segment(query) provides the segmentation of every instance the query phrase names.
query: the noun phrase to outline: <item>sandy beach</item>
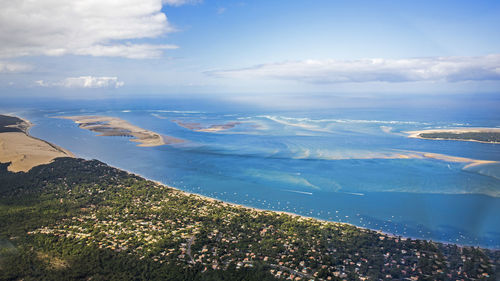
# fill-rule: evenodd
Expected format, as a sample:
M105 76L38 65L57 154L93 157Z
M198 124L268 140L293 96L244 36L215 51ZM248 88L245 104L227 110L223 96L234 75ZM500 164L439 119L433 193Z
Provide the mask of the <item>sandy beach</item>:
M134 137L129 141L140 143L136 146L145 147L151 147L184 142L184 140L169 136L164 136L158 133L141 128L119 118L104 116L60 116L59 118L68 119L72 120L79 125L80 128L99 133L99 136L123 136Z
M333 223L349 225L362 229L369 229L367 228L360 227L350 223L344 222L331 221L324 219L309 216L301 215L295 213L284 211L271 210L254 207L244 205L240 204L223 201L222 200L195 193L190 192L179 189L179 188L168 185L156 180L150 179L140 174L133 173L126 171L129 173L153 182L158 185L165 187L170 188L178 192L192 196L193 196L201 200L205 200L211 202L218 202L224 206L228 206L233 207L246 209L251 211L273 213L287 215L305 220L315 220L324 223ZM386 234L390 236L392 234Z
M4 163L11 162L11 163L8 167L8 171L15 172L26 172L36 166L49 163L56 158L61 157L75 157L72 153L64 149L39 139L32 137L27 133L32 124L25 120L18 118L23 121L15 126L24 132L6 132L0 133L0 162Z
M484 143L500 143L498 142L488 142L471 139L437 138L432 138L422 137L421 134L444 133L460 134L467 133L500 133L500 128L474 128L462 128L440 129L432 129L426 130L410 131L402 132L408 134L409 139L410 138L426 139L433 140L447 140L468 141Z

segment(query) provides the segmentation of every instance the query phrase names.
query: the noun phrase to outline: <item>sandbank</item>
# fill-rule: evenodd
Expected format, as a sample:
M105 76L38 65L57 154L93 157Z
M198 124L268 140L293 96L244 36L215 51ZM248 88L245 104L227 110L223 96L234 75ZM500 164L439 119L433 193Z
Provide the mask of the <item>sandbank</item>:
M190 123L184 122L177 120L171 120L174 122L178 125L185 128L198 132L216 132L230 129L235 127L237 125L242 123L240 122L230 122L223 124L214 124L207 127L203 126L199 123Z
M466 169L475 166L481 165L488 164L500 163L499 161L487 160L482 160L462 157L446 155L444 154L434 153L415 151L401 151L401 153L397 153L393 155L389 155L385 158L390 159L422 159L427 158L439 160L448 162L469 163L462 168Z
M119 136L134 137L129 141L140 143L136 146L147 147L160 146L162 145L179 143L184 142L184 140L169 136L164 136L158 133L141 128L137 126L133 125L126 121L116 117L100 116L60 116L59 118L68 119L72 120L79 125L80 128L99 133L98 136Z

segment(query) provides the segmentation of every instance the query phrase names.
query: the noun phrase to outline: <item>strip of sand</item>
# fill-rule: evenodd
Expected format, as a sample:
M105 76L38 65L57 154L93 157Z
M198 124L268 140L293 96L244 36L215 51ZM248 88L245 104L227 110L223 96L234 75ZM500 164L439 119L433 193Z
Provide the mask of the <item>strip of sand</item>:
M122 136L133 137L130 141L140 143L136 146L147 147L159 146L167 144L172 144L184 142L184 140L169 136L164 136L158 133L141 128L137 126L133 125L126 121L116 117L100 116L61 116L57 118L69 119L72 120L79 125L80 128L99 133L99 136Z
M427 158L439 160L448 162L465 163L469 163L462 168L465 169L472 167L486 164L490 164L499 163L499 161L487 160L483 160L467 158L463 157L453 156L442 154L425 152L415 151L401 151L401 153L397 153L393 155L388 155L385 159L422 159Z
M207 127L202 126L200 123L190 123L184 122L177 120L171 120L174 122L178 125L185 128L198 132L216 132L226 130L233 128L237 125L241 124L241 122L230 122L223 124L217 124L211 125Z
M470 163L463 167L465 169L476 166L480 165L498 163L498 161L482 160L473 159L461 157L452 156L434 153L422 153L423 157L446 161L451 162Z
M496 164L500 163L499 161L489 160L483 160L461 157L442 154L417 151L403 150L395 150L398 152L388 153L369 153L362 155L357 155L350 157L341 157L327 158L333 160L360 159L426 159L424 158L439 160L447 162L466 163L463 169L467 169L473 167L481 165L492 164Z
M446 138L434 137L428 137L424 135L431 134L454 134L458 136L461 134L471 133L484 134L500 134L500 128L467 127L468 128L462 128L440 129L434 129L413 131L409 131L403 132L407 134L409 138L414 138L434 140L447 140L468 141L486 143L500 143L500 142L496 141L484 141L471 138L456 138L448 136Z
M12 172L26 172L35 166L52 162L55 158L62 157L75 157L71 152L42 140L29 136L27 132L31 125L28 121L18 118L21 122L16 125L16 127L21 129L25 132L6 132L0 133L0 162L3 163L11 162L7 169Z

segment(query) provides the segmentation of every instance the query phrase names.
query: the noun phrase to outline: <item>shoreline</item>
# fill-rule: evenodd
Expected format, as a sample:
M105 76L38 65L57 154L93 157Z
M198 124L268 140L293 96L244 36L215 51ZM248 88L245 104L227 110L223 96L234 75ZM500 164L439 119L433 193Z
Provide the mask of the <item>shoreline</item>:
M221 203L224 205L259 212L270 212L278 214L282 214L300 218L306 220L313 220L325 223L332 223L352 226L358 229L372 231L388 237L404 240L410 239L413 240L424 240L429 242L438 243L449 245L455 245L460 248L471 247L477 247L494 251L500 251L500 248L489 247L474 245L468 245L438 240L400 235L393 233L383 231L380 229L375 229L366 227L358 226L352 223L335 221L293 213L286 211L269 210L226 201L200 194L180 189L180 188L168 185L157 180L152 179L140 174L128 171L124 169L112 166L110 166L126 172L157 184L177 191L187 195L192 195L203 200L207 200L212 202L216 201Z
M6 114L2 114L2 116L12 117L17 119L16 124L3 126L17 129L20 131L4 132L0 133L0 163L10 163L7 168L8 171L13 172L26 172L39 165L51 163L54 159L62 157L68 157L75 158L75 155L70 151L44 140L32 136L29 132L31 128L34 124L27 120L17 116Z
M434 240L430 239L399 235L394 233L385 232L380 229L375 229L366 227L358 226L352 223L335 221L293 213L286 211L269 210L226 201L193 192L183 190L177 187L175 187L147 177L120 167L112 166L107 163L103 162L105 164L116 169L123 171L129 174L134 175L157 184L174 190L189 196L193 195L199 199L214 202L214 201L222 203L223 205L237 208L241 208L252 211L259 212L269 212L281 215L288 215L292 217L307 220L314 220L323 223L330 223L348 225L363 230L372 231L392 238L405 239L422 240L439 243L450 245L455 245L459 247L479 247L491 250L500 250L500 248L492 248L474 245L466 245L445 241ZM29 134L29 130L34 124L25 119L16 116L8 115L20 119L28 124L25 135L30 138L43 142L52 147L59 150L65 151L71 154L73 156L62 156L53 158L52 160L62 157L68 157L79 158L87 160L87 159L79 157L67 150L49 142L32 136ZM455 158L462 160L456 162L470 162L463 159L470 160L474 160L466 158L457 157ZM447 161L446 160L435 157L424 156L430 158ZM474 163L474 162L466 166L475 164L478 165L485 163ZM49 163L42 163L35 166L46 164ZM454 158L452 155L448 157ZM482 160L475 160L476 161L484 161ZM497 160L492 162L497 163Z

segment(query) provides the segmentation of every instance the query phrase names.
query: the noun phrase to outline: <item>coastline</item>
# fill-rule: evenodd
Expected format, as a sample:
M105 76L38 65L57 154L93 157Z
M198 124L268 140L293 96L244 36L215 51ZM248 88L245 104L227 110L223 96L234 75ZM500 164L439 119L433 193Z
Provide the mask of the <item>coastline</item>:
M299 218L305 220L314 220L323 223L331 223L343 225L348 225L356 228L362 230L372 231L388 237L403 240L426 240L424 241L439 243L447 245L455 245L460 248L469 247L479 247L481 248L495 251L500 250L500 248L487 247L483 246L460 244L442 240L437 240L397 234L383 231L384 230L359 226L346 222L342 222L330 220L298 214L290 212L264 209L256 207L230 202L200 194L187 191L181 189L161 182L157 180L152 179L140 174L128 171L124 169L115 167L116 168L149 181L153 182L164 187L170 188L187 195L197 197L202 200L207 200L211 202L215 201L223 204L223 205L237 208L241 208L252 211L259 212L269 212L279 214L288 215L295 218Z
M246 209L249 210L259 212L270 212L278 214L283 214L304 219L305 220L310 220L310 219L326 223L334 223L338 224L349 225L361 229L375 231L391 237L397 238L402 236L388 233L384 233L379 230L361 227L355 225L350 223L344 222L340 222L322 219L298 214L290 212L284 211L269 210L235 203L220 200L220 199L210 197L200 194L187 191L181 189L161 182L147 177L143 175L129 171L125 169L113 166L112 167L123 171L129 174L134 175L162 186L165 187L176 190L178 192L191 196L191 195L197 197L202 200L207 200L212 202L216 201L222 203L223 205ZM44 140L29 135L29 129L34 125L30 121L20 117L16 116L12 116L20 119L24 122L29 125L26 129L25 135L30 138L43 142L52 147L57 149L71 154L73 158L80 158L74 155L69 151L63 148ZM47 163L42 163L38 165L49 164ZM69 118L64 118L67 119L73 119ZM107 163L104 164L108 165Z
M14 125L6 125L5 127L15 128L19 130L14 132L0 132L0 163L10 163L8 167L8 171L15 172L27 172L32 168L39 165L51 163L54 159L61 157L75 157L71 152L63 148L41 139L34 137L29 134L29 130L33 125L32 123L25 119L16 116L6 115L2 115L5 116L14 117L20 120L21 122Z
M216 201L226 206L230 206L258 212L267 212L287 215L305 220L313 220L324 223L331 223L351 226L363 230L373 231L389 237L404 239L417 239L424 240L463 247L467 247L471 245L464 245L445 241L433 240L426 238L422 238L400 235L393 233L385 232L380 229L358 226L354 224L346 222L342 222L318 218L294 213L286 211L269 210L226 201L200 194L187 191L181 189L161 182L157 180L151 179L143 175L114 166L110 166L112 167L142 178L168 188L176 190L176 191L189 196L192 195L202 200L207 200L212 202ZM423 155L423 152L416 152L410 151L413 153L418 153L420 157L431 158L444 161L463 162L474 162L466 166L467 167L475 165L485 164L483 160L477 160L465 158L449 156L438 154L435 155L431 153L427 153L430 155ZM26 136L45 143L55 148L71 153L63 148L43 140L34 137L26 133ZM16 117L31 125L27 128L27 132L33 124L27 120L20 118L16 116ZM490 248L482 246L480 247L493 250L498 250L495 248ZM80 158L71 154L71 157ZM481 163L476 163L473 161L481 161ZM60 156L64 158L68 156ZM489 163L493 161L485 161ZM49 163L41 163L40 165ZM496 163L498 162L494 161L492 162ZM439 157L444 156L444 158Z
M473 270L477 266L482 266L490 276L496 276L493 267L498 265L500 252L482 248L449 245L423 239L406 239L341 223L335 223L268 211L262 212L190 195L114 168L96 160L61 158L52 165L45 165L30 175L30 179L34 184L34 196L45 195L47 200L38 203L36 208L44 211L46 201L53 202L54 216L46 223L43 212L36 212L41 219L27 230L24 226L30 219L24 220L27 212L23 207L17 214L21 220L10 220L9 229L18 237L31 237L23 245L36 256L58 249L55 255L44 255L42 261L55 258L67 262L68 272L73 270L71 261L83 255L84 265L102 256L111 267L110 276L116 276L117 270L123 271L122 262L116 265L115 258L128 257L133 264L131 275L136 277L135 262L142 260L147 264L138 272L162 273L170 265L204 272L211 268L219 271L218 275L242 268L253 267L260 272L269 272L276 277L289 277L293 280L326 280L352 273L361 280L376 279L388 270L393 270L405 279L415 279L421 276L442 276L443 272L450 276L481 276L484 270L478 273ZM463 271L460 263L443 263L443 259L448 260L472 259L474 268ZM55 188L49 191L41 184L37 184L36 176L41 172L47 176L48 183ZM5 177L15 176L19 182L24 182L24 175L11 175L3 173ZM372 271L363 271L363 263L365 267L372 266ZM65 254L65 249L71 249L70 255ZM22 262L24 255L19 255L17 259ZM238 277L227 280L244 280ZM10 214L3 212L4 219Z

